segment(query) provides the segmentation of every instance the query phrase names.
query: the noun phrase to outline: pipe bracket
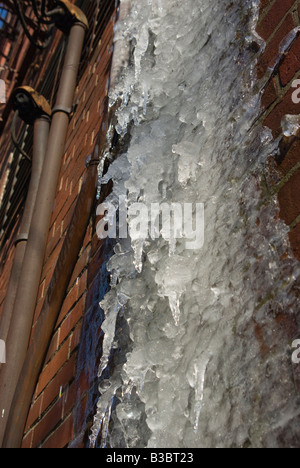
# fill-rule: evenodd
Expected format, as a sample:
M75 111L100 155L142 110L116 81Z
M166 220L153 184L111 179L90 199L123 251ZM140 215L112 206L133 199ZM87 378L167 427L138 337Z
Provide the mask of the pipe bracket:
M23 242L27 242L28 240L28 232L27 234L23 233L21 233L17 235L14 241L14 245L16 246L20 243Z
M99 159L97 158L93 158L91 155L87 157L85 161L85 167L88 168L91 166L96 165L98 166L99 164Z
M49 104L45 98L41 95L37 93L34 89L28 86L24 86L17 88L14 92L14 96L13 109L19 111L19 115L27 124L32 125L36 119L42 116L51 117L51 108Z
M58 0L57 5L63 10L64 14L60 14L59 12L53 16L53 19L57 28L61 30L64 34L68 34L72 26L76 23L83 25L85 29L89 29L89 24L87 19L85 15L81 9L74 5L68 0Z
M52 111L52 116L56 113L61 112L67 114L69 117L72 113L73 109L71 108L59 105L58 105L54 107Z

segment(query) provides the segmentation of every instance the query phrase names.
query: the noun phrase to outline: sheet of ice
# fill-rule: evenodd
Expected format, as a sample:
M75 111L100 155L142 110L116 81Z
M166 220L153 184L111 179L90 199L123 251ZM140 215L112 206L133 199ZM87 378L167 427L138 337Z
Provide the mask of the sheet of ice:
M290 253L287 227L279 220L277 199L265 198L264 184L268 158L277 146L270 141L270 133L252 125L260 111L260 93L256 93L255 58L248 45L258 16L258 4L251 0L184 0L133 0L130 14L118 24L118 34L127 39L131 47L130 65L111 93L112 102L121 95L123 102L118 114L118 132L124 136L131 121L129 150L113 163L104 180L113 179L114 189L108 200L117 206L119 196L128 194L128 203L205 203L205 243L201 250L186 250L185 239L179 239L171 249L167 239L119 239L109 266L112 279L111 289L102 304L105 314L103 329L105 333L103 358L100 366L100 394L91 437L91 446L128 447L277 447L295 443L300 412L291 359L291 344L298 329L299 266ZM129 216L129 228L135 221L134 216ZM109 384L103 392L101 385L108 380Z

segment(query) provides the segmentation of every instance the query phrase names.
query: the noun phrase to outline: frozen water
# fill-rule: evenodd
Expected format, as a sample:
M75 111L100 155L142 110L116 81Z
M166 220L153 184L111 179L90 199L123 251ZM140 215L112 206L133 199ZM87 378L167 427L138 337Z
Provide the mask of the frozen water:
M299 26L295 28L289 33L288 34L281 43L279 47L279 51L281 55L286 53L299 35L300 31L300 27Z
M285 115L281 123L281 128L282 126L283 133L286 137L295 136L296 136L299 131L300 127L300 117L297 115Z
M170 250L168 238L119 239L108 267L111 274L111 290L101 304L105 312L103 356L99 371L100 383L98 408L92 429L91 446L130 447L275 447L294 443L300 413L291 357L291 344L298 331L297 314L298 310L299 266L291 255L287 227L280 220L277 200L271 198L265 183L269 156L277 150L269 133L254 125L260 110L260 93L256 91L255 57L248 46L252 37L263 47L261 39L253 35L258 13L258 3L251 0L184 0L132 0L131 11L118 23L118 37L128 42L122 51L131 49L127 67L111 91L111 100L122 97L117 128L121 136L130 130L131 139L128 150L113 163L102 181L113 179L114 189L108 200L117 207L119 196L128 194L128 203L205 203L205 243L201 250L186 249L185 238L178 239ZM134 215L129 215L129 231L135 222Z

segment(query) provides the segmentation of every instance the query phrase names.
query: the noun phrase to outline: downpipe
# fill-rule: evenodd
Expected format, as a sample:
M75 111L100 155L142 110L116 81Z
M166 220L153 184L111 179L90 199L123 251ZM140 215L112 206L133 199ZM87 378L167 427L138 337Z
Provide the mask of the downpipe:
M14 259L9 282L6 294L5 302L0 324L0 339L6 343L8 335L15 300L23 261L27 244L32 216L40 180L42 169L44 162L50 127L51 108L45 99L30 88L19 88L15 93L15 101L14 105L16 112L15 116L23 118L25 122L31 124L33 119L33 148L31 168L31 177L21 223L18 234L15 240L15 250ZM21 97L25 94L25 98L32 99L36 112L31 109L26 109L23 116L20 107L20 101L25 99ZM28 89L31 94L28 97Z
M71 19L68 44L67 48L55 107L52 113L52 120L45 159L30 228L28 241L20 276L11 323L7 340L6 351L7 362L0 371L0 445L2 445L6 427L8 423L8 430L14 430L16 421L9 419L9 415L11 404L29 345L36 303L40 282L53 208L69 122L74 96L81 55L88 22L81 11L72 5L73 11L66 18L66 23ZM67 0L58 2L63 5L70 4Z
M32 334L30 345L26 355L25 361L17 384L8 420L7 427L3 443L3 448L17 448L21 446L26 422L32 399L36 386L48 349L57 320L65 297L66 291L72 276L91 216L97 193L98 161L104 157L107 146L107 134L113 110L109 114L106 103L106 110L103 120L97 144L92 158L87 164L87 168L82 185L58 260L52 277L42 309ZM101 197L107 196L103 191Z

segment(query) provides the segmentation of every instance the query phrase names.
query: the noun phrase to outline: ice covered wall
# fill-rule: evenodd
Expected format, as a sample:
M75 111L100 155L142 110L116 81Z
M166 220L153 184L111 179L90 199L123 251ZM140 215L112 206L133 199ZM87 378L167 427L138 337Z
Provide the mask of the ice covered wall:
M91 447L244 447L279 446L295 442L300 413L291 357L291 343L298 331L297 314L297 299L299 268L290 253L286 226L279 220L277 202L268 193L268 159L276 150L278 142L272 142L269 132L255 125L260 106L260 95L256 80L253 41L264 46L254 33L258 4L251 0L132 0L131 12L118 25L118 40L122 37L131 47L130 63L111 94L112 103L121 94L124 103L118 113L118 132L124 136L132 119L130 148L112 164L103 181L113 178L114 190L108 201L117 205L119 196L128 193L128 203L141 202L150 207L152 203L205 203L205 243L201 249L188 250L185 238L172 243L166 238L141 240L132 234L132 239L119 239L109 265L111 273L111 290L101 304L105 312L103 356L99 371L100 395L90 441ZM129 228L134 226L135 218L130 216Z

